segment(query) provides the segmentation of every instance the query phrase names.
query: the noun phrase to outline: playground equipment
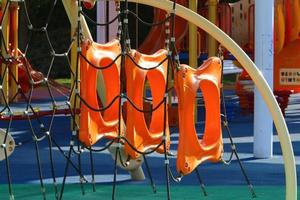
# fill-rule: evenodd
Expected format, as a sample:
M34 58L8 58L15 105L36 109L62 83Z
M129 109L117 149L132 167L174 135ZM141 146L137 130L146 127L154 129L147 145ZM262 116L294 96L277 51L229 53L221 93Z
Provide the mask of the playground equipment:
M200 29L195 28L195 34L191 34L192 42L189 42L190 37L189 34L190 32L188 24L185 20L180 17L176 16L175 24L176 30L175 28L176 47L179 52L190 52L190 45L194 45L196 56L197 58L202 54L207 56L208 52L211 45L207 43L210 41L206 32L199 28ZM231 37L232 29L232 25L231 18L232 20L231 8L228 3L221 3L217 4L214 0L207 4L206 6L205 1L199 1L196 6L194 11L198 13L207 18L217 15L216 22L215 24L223 30L227 34ZM160 48L164 47L164 39L166 35L164 29L159 28L155 26L152 27L143 43L139 47L139 51L146 53L153 53ZM154 16L153 21L155 24L165 18L166 12L160 9L155 8L153 11ZM192 0L189 4L187 0L178 0L175 2L186 7L188 5L192 5L196 2ZM215 14L211 14L212 11L211 7L214 7L217 6L217 11ZM216 54L216 46L214 52L214 55ZM196 62L193 66L197 66ZM196 36L194 39L194 35ZM197 42L194 41L197 40Z
M72 122L72 135L67 155L63 154L67 161L64 173L63 183L59 198L62 199L66 179L69 167L72 166L80 176L81 186L84 181L80 167L81 159L81 151L85 148L92 152L107 149L108 145L101 149L96 149L91 145L95 143L102 137L113 138L109 144L116 143L114 172L113 199L115 198L117 166L117 161L126 166L126 161L116 158L121 154L122 142L137 148L143 147L139 150L146 152L137 151L138 154L146 154L160 147L159 142L163 145L162 151L165 165L168 197L170 200L168 140L167 113L168 79L171 68L174 73L177 83L176 87L180 94L180 101L181 131L187 131L184 126L193 131L191 121L182 121L183 113L192 118L191 112L187 113L185 106L181 106L182 101L186 102L186 98L195 96L198 87L202 88L208 105L207 109L213 111L207 115L209 123L215 116L217 123L220 123L220 111L218 107L219 101L214 97L219 97L220 81L220 61L216 58L209 60L206 64L195 71L186 66L180 66L177 55L173 54L175 49L174 28L166 38L170 37L166 50L162 50L156 55L151 56L140 54L131 50L128 36L124 34L128 25L127 12L120 13L119 38L121 42L121 48L114 46L117 42L104 45L94 45L82 12L81 1L63 0L72 28L73 43L71 55L73 70L73 76L72 91L67 103L71 114ZM198 26L209 33L226 47L246 69L263 96L271 112L278 131L284 157L286 177L286 199L292 200L297 198L297 184L294 158L291 143L286 125L275 99L266 82L255 65L243 51L230 38L214 25L196 13L184 7L167 0L154 1L150 0L139 0L138 2L165 10L171 15L170 19L175 20L175 14ZM183 151L178 150L183 161L178 160L178 173L188 174L205 159L219 160L222 153L222 141L220 137L220 126L213 127L214 137L208 138L207 131L212 127L208 124L203 141L217 146L202 155L197 155L205 148L199 148L201 144L197 137L194 146L198 147L198 151L192 153L197 156L196 161L189 161L191 168L186 170L184 159L189 157L182 152L189 150L184 135L180 135ZM129 113L127 117L138 118L144 122L143 116L136 111L130 110L133 106L137 110L143 106L142 96L145 78L149 79L155 109L157 106L157 113L152 116L153 121L149 128L142 124L131 124L125 122L140 132L126 130L126 136L123 136L122 127L122 106L126 98ZM114 86L113 91L120 90L116 94L117 101L114 106L111 94L106 90L105 94L106 99L101 103L107 107L107 113L102 113L96 93L96 87L92 84L96 79L95 65L102 70L104 81L108 84L111 79L121 83ZM77 120L79 116L77 109L78 102L81 102L82 110L91 121L84 119ZM49 139L50 153L51 151L51 141L55 141L51 136L51 132L40 125L45 137ZM78 157L78 167L74 166L70 158L74 151ZM40 176L41 188L45 199L45 190L42 176ZM102 132L101 127L107 128L109 134L113 128L116 133L105 135L106 131ZM144 147L144 142L135 143L139 137L140 141L149 140L150 144ZM33 136L36 147L39 140L33 130ZM10 179L8 179L10 197L13 198ZM37 156L39 172L41 174L41 166L37 149ZM165 56L169 66L165 67L163 60L160 56ZM132 144L127 140L127 133L132 134ZM120 54L122 64L118 65L117 57L116 53ZM77 135L85 145L78 143L76 149ZM126 94L124 84L127 80L129 84ZM105 72L110 66L114 74L110 77L110 71ZM129 74L129 80L122 79L125 73ZM115 111L109 112L110 101ZM138 157L135 153L126 152L133 157ZM195 137L195 132L190 132L188 136ZM207 94L207 89L212 89L213 93ZM79 67L83 75L79 78ZM56 186L55 176L53 172L53 181ZM187 90L185 86L190 86L192 90ZM6 136L10 130L10 126L6 130ZM4 156L7 164L9 156ZM136 78L131 72L136 71ZM134 81L141 83L134 86ZM89 40L89 42L80 43L84 40ZM6 107L10 108L10 104L6 103ZM88 124L92 121L97 123L91 123L91 128ZM125 0L125 10L128 2ZM159 83L165 85L156 87ZM91 86L91 88L82 88L85 86ZM86 123L81 128L81 122ZM158 145L153 149L153 143ZM217 108L211 110L215 104ZM94 105L89 108L89 103ZM188 108L193 108L193 103ZM109 52L105 47L113 51ZM137 54L137 58L131 57ZM87 72L91 72L87 78ZM135 86L139 90L133 90ZM93 90L89 94L87 90ZM102 122L104 126L97 124ZM57 187L55 191L58 197ZM88 98L83 100L82 96ZM14 115L11 111L10 117ZM141 66L142 70L136 67ZM84 108L84 101L87 101ZM84 56L89 59L84 60ZM107 69L102 68L107 65ZM189 101L194 102L194 98Z
M300 25L299 14L300 8L298 0L277 0L275 3L275 12L274 35L275 35L274 42L274 93L283 113L285 113L285 110L288 104L288 99L291 94L299 92L299 57L297 52L299 51L299 35L300 31L299 29ZM240 76L236 87L238 95L240 96L242 109L246 112L253 112L253 103L254 99L253 90L253 82L245 70ZM254 36L254 9L255 3L246 6L244 2L242 5L247 8L248 6L248 25L249 39L242 38L241 43L249 42L247 45L249 54L253 56L254 48L253 44Z
M202 66L196 70L188 66L182 65L180 71L176 74L175 85L179 100L179 133L180 131L179 139L177 163L177 171L181 174L185 175L193 171L198 165L207 160L215 162L219 162L221 160L223 152L223 146L221 126L220 98L221 76L221 61L217 58L209 58ZM206 112L206 117L204 134L202 140L198 140L194 125L194 118L195 102L190 102L190 99L195 99L197 95L198 87L200 87L204 97Z
M103 137L113 139L118 137L118 113L119 103L116 97L119 93L120 89L120 61L119 56L121 51L119 42L115 40L110 43L103 45L98 44L87 41L83 43L82 48L83 49L81 59L81 99L85 102L81 104L81 109L79 139L86 145L90 147ZM109 104L106 109L100 109L99 106L97 91L96 86L97 88L97 67L100 63L100 66L108 66L107 69L102 71L102 74L105 86L105 99ZM103 110L103 116L99 111ZM123 134L122 127L121 128L120 133ZM103 101L102 105L105 105Z
M291 91L291 93L295 93L300 92L300 67L299 63L300 59L299 55L295 52L299 52L300 40L299 33L300 35L300 2L296 0L278 2L277 17L279 22L277 26L276 33L278 41L281 41L279 46L274 57L275 58L274 85L275 91Z
M297 199L297 194L296 190L297 184L295 172L295 162L293 156L293 152L287 128L280 110L275 98L261 75L255 65L251 60L241 49L238 45L231 40L228 36L218 29L212 24L197 14L192 12L180 5L176 5L176 13L181 17L193 23L199 27L206 31L222 43L237 59L247 71L253 80L258 89L261 93L268 106L274 120L275 125L277 129L281 144L285 163L286 181L287 192L286 193L286 199ZM143 0L139 2L166 10L172 11L173 7L172 2L166 1L159 1L161 2ZM71 20L75 18L70 18Z
M170 145L170 139L168 121L168 116L166 108L167 103L165 100L166 96L165 90L168 88L167 79L169 67L167 56L168 52L165 50L161 50L151 55L142 54L132 49L131 56L127 58L125 65L126 83L128 99L132 101L127 105L126 136L125 150L130 158L135 159L139 157L139 152L146 152L155 148L160 153L168 152ZM152 96L152 102L153 110L149 126L147 127L144 114L145 110L143 108L144 101L143 96L146 79L148 80ZM137 110L136 108L141 108L141 110ZM165 142L165 146L161 145Z
M8 56L14 57L16 62L12 62L9 60L5 60L5 56L1 58L0 64L4 66L7 61L11 65L6 72L2 70L3 75L6 73L8 74L4 75L10 80L4 81L10 84L5 83L4 88L6 95L6 102L9 98L13 98L18 92L18 89L15 81L13 81L11 76L8 76L9 73L13 73L15 77L19 80L21 88L25 94L28 92L30 87L30 81L36 84L33 85L37 86L40 85L44 78L42 74L32 69L31 65L25 57L19 56L23 53L18 49L18 19L19 13L18 15L19 6L15 3L11 3L6 9L8 10L5 16L3 16L3 10L4 12L3 6L0 12L0 18L5 20L1 23L4 23L5 28L4 32L7 35L3 37L7 39L6 41L9 45L7 49L2 49L3 51L7 51ZM29 76L27 76L27 71L28 69ZM4 67L1 68L4 69ZM4 101L4 99L1 100Z

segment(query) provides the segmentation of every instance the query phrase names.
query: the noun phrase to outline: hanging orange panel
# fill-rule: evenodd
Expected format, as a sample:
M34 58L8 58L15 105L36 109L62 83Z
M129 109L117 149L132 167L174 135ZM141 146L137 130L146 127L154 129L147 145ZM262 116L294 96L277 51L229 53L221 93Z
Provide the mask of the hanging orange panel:
M204 62L202 66L197 69L194 69L186 65L181 65L181 69L175 76L175 87L179 101L179 140L177 156L177 172L184 175L191 173L198 165L207 160L214 162L220 161L223 151L223 145L221 127L220 98L221 76L221 62L219 58L210 58ZM194 114L197 92L200 87L204 98L206 114L205 127L203 138L199 140L194 124Z
M152 105L154 109L156 107L164 100L167 77L168 59L157 68L149 70L140 69L136 65L130 58L127 58L125 69L126 73L127 95L131 100L139 109L143 109L144 100L143 95L144 97L146 79L148 79L152 95ZM164 103L161 104L156 110L152 112L151 120L149 128L146 123L144 113L137 111L128 101L127 108L126 137L130 143L139 151L144 152L155 148L163 141L164 127ZM149 69L161 63L167 56L167 50L160 50L152 55L148 55L142 54L132 49L131 55L137 64L143 67ZM125 150L132 159L139 157L140 155L136 152L125 142ZM169 132L168 119L166 116L166 127L165 131L166 135L167 151L168 151L170 143ZM162 145L156 150L162 154L164 151L164 146Z
M95 66L104 67L109 65L121 54L121 48L118 40L114 40L106 44L99 44L88 41L83 42L82 47L82 52L83 56L80 60L81 86L80 94L82 99L90 106L98 110L100 109L97 91L97 73L102 73L105 91L105 103L103 107L108 105L120 94L120 59L118 59L108 68L101 70L96 69L85 60L84 57L91 63ZM119 101L117 98L108 109L102 112L92 110L82 102L80 106L81 113L80 116L80 121L79 140L89 147L94 144L103 137L112 139L118 137L119 109Z

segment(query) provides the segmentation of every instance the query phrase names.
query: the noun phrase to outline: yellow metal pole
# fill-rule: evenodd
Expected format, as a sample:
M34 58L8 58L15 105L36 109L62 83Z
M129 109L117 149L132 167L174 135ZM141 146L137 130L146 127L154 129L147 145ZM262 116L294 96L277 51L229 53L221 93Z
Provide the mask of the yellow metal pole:
M193 23L189 22L189 65L194 68L198 66L198 62L197 47L198 42L197 41L197 25L196 27ZM195 12L197 12L198 0L189 0L189 9Z
M217 23L217 12L218 0L208 0L208 20L215 24ZM209 57L216 56L217 48L217 42L213 37L209 35L208 38L208 55Z
M197 26L190 22L189 23L189 65L194 68L197 68L198 66L198 60L197 47L198 49L197 43L198 45L197 36ZM197 13L198 1L199 0L189 0L189 9ZM195 111L195 123L197 122L198 118L197 114L198 106L196 106ZM196 105L198 105L197 99L196 101Z
M11 27L13 34L11 50L15 51L14 52L14 58L17 58L18 56L18 37L19 15L19 7L17 2L12 2L11 5L11 11L10 9L11 15ZM18 93L18 86L16 82L12 80L11 81L11 92L10 96L12 97L16 94ZM18 65L16 64L14 64L11 69L13 71L11 71L16 80L18 81ZM17 99L14 100L17 101Z
M77 1L73 0L63 0L63 4L64 6L70 21L71 27L71 35L72 39L75 36L75 38L74 42L71 49L71 53L70 57L71 61L71 68L72 72L71 77L71 88L75 88L76 80L77 82L80 78L80 69L77 69L79 62L77 63L78 38L76 35L77 30L78 26L78 5ZM74 108L79 109L80 107L80 101L77 101L75 106L75 98L76 92L77 91L73 92L70 101L72 110L74 110ZM80 116L76 115L76 123L79 124L79 117ZM78 86L77 90L79 93L80 89L80 85L78 82ZM71 129L75 128L73 127L72 118L71 120ZM72 76L72 74L76 74L77 71L77 77Z
M9 57L8 56L6 52L8 51L7 44L8 46L9 36L9 9L7 9L5 13L3 13L3 20L1 26L2 27L3 41L1 45L2 56L5 58ZM4 96L0 95L2 96L1 101L2 104L9 101L9 76L8 69L6 69L7 65L3 63L1 67L1 76L3 83L2 88ZM2 0L2 10L3 12L5 8L7 4L7 0Z

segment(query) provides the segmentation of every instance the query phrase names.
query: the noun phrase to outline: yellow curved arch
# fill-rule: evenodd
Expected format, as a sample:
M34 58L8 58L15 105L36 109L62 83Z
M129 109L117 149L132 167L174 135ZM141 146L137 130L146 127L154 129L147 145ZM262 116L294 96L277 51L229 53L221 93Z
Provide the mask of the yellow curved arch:
M176 6L176 14L181 17L194 24L205 31L221 43L226 48L230 51L246 70L252 79L267 105L272 115L278 134L282 150L285 168L286 184L286 200L297 200L297 180L295 160L291 141L286 123L272 91L260 71L248 56L232 39L216 26L198 14L178 4ZM166 0L128 0L131 2L139 3L162 9L171 12L173 7L173 2ZM84 20L81 19L81 25L83 29L83 34L88 37L91 37L87 25ZM74 2L69 0L63 0L67 12L71 12L75 9L68 6L69 2ZM71 23L77 22L77 16L67 13L70 19Z
M273 120L277 130L283 154L284 163L285 167L286 185L286 200L297 200L297 181L295 160L291 141L287 127L283 116L271 89L270 88L267 83L260 71L253 62L248 56L232 39L216 26L207 20L205 18L183 6L176 4L176 15L180 16L188 21L193 23L205 31L217 40L234 55L237 60L239 61L249 74L257 88L261 94L269 109L272 115ZM143 4L163 9L170 12L173 7L173 2L166 0L129 0L129 1Z

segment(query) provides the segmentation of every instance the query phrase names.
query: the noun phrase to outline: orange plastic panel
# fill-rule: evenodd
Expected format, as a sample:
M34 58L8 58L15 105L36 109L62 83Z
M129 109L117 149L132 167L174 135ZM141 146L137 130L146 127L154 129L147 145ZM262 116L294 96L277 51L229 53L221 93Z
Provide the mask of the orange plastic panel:
M220 101L221 73L221 61L217 58L209 58L202 66L197 69L194 69L186 65L181 66L182 69L175 74L175 86L179 101L179 138L177 164L177 170L180 174L185 175L191 173L198 165L207 160L214 162L219 162L223 152L223 145L221 127ZM194 124L195 120L194 115L197 91L200 87L204 98L206 113L206 117L204 134L202 139L199 139L196 132Z
M143 102L144 90L146 79L148 79L152 95L153 107L154 108L162 101L165 95L165 87L167 79L167 70L168 62L167 60L157 68L149 70L144 70L137 67L132 60L128 58L126 61L126 65L125 69L126 73L127 95L138 108L143 109ZM126 139L137 149L142 152L153 149L162 142L164 130L164 103L156 110L152 114L150 124L148 128L145 119L144 113L137 111L128 101L127 108ZM148 55L142 54L132 49L131 55L138 64L144 68L151 68L157 65L167 57L167 50L160 50L152 55ZM126 142L125 146L125 150L130 157L134 159L140 156ZM168 118L166 118L166 133L167 151L170 144ZM164 149L163 145L156 151L163 153Z
M89 147L94 144L103 137L110 138L116 138L118 135L119 103L118 98L108 109L103 112L92 111L82 101L80 107L81 110L80 121L79 140ZM86 41L82 43L82 53L93 65L102 67L111 64L121 52L120 44L118 40L114 40L106 44L99 44ZM99 105L97 91L97 74L101 71L93 68L82 56L80 60L81 78L81 89L80 93L82 98L93 108L99 109ZM105 94L106 104L104 107L111 103L116 96L119 96L120 90L120 58L111 67L101 70L103 77L105 88Z
M298 39L294 41L289 43L288 45L284 47L280 53L274 56L275 61L274 74L274 90L278 91L281 90L293 90L296 92L300 92L300 56L299 51L300 53L300 39Z

